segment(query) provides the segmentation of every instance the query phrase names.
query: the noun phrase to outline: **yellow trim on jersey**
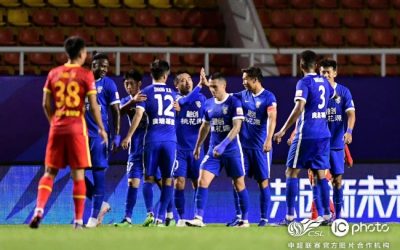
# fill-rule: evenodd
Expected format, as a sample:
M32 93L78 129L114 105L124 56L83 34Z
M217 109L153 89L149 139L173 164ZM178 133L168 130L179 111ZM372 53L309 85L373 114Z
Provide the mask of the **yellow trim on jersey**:
M86 196L84 195L74 195L73 198L80 199L86 199Z
M79 67L82 65L76 64L65 63L64 66L67 67Z
M97 94L97 90L91 90L87 92L86 96L93 95L93 94Z
M52 93L50 89L46 88L43 88L43 92Z
M38 189L46 189L51 192L52 192L52 188L48 186L44 185L39 185Z

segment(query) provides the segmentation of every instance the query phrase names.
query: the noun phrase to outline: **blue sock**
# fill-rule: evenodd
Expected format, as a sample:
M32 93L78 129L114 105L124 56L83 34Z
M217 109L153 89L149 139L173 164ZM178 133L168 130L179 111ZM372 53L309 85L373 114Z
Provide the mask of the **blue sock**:
M233 193L234 201L235 209L236 217L240 217L241 219L241 214L242 212L240 208L239 200L239 196L234 187L233 189Z
M260 203L261 219L268 219L268 211L269 205L271 201L271 194L269 185L265 188L260 187Z
M185 208L185 201L184 190L181 190L175 189L174 200L175 200L175 204L179 218L179 219L183 219L184 218Z
M85 176L85 180L86 192L86 197L91 200L92 200L93 196L94 188L93 184L87 176Z
M286 180L286 195L287 211L287 215L292 216L294 216L295 209L296 197L298 196L299 188L299 179L297 178L292 178L288 177Z
M316 184L312 186L313 194L313 200L315 205L318 212L318 216L322 216L324 214L323 205L322 207L321 193L320 186Z
M341 218L341 212L343 201L343 189L341 186L340 188L334 187L333 190L333 197L335 208L335 218L337 219Z
M171 213L173 212L174 202L173 198L174 196L174 188L172 191L171 199L170 197L170 202L168 204L166 212L167 210L167 213Z
M239 202L242 216L242 220L248 220L248 216L249 200L249 196L246 188L239 192L237 192L239 198Z
M198 187L196 194L196 211L195 215L203 218L204 214L204 209L205 209L208 197L208 188Z
M155 184L148 182L144 182L143 187L143 195L145 203L147 213L153 213L153 185Z
M170 186L164 185L161 190L160 204L159 207L157 218L158 219L162 221L164 221L165 217L165 212L166 214L167 207L169 204L173 195L173 186Z
M127 218L131 218L132 216L132 212L137 200L137 196L138 188L130 186L128 186L128 190L126 198L125 211L125 217Z
M92 202L92 206L91 217L96 218L97 218L104 200L105 190L105 169L101 168L95 168L92 170L94 187Z
M329 181L325 178L321 180L319 180L317 181L317 185L319 185L320 191L321 203L323 208L324 214L325 215L329 215L330 213L330 192L329 194L330 188L328 182Z

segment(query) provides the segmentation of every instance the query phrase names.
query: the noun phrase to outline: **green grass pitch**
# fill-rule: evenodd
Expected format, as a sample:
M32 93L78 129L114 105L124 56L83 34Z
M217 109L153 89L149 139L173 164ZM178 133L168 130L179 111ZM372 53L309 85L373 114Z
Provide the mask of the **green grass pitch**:
M204 228L179 228L175 227L157 228L144 228L138 225L131 228L117 228L110 225L103 225L95 229L73 230L71 225L43 225L37 230L32 230L26 225L0 225L0 250L78 250L101 249L110 250L149 250L153 249L168 250L186 249L191 250L219 250L223 249L232 250L238 249L242 250L267 249L275 250L284 249L316 249L313 244L320 242L320 249L341 249L338 244L344 241L347 250L349 243L354 242L354 249L361 249L356 247L360 242L365 245L362 249L376 249L375 247L369 248L365 244L379 242L383 248L383 243L389 243L389 249L400 250L400 224L390 224L390 229L388 233L358 233L353 236L337 237L332 234L329 227L319 227L318 231L322 231L323 236L311 236L293 237L288 234L286 227L277 227L269 226L261 229L254 225L249 228L228 228L223 225L211 224ZM329 242L329 248L324 247L323 242ZM311 244L311 248L307 248L305 244ZM302 244L302 248L298 248Z

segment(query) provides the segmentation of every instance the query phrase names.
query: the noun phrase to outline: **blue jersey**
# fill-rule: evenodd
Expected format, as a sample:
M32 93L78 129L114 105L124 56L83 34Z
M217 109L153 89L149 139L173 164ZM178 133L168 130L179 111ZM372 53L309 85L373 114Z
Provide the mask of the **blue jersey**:
M263 149L263 145L267 136L267 124L268 114L267 110L272 107L276 107L276 99L273 93L264 89L261 92L255 95L251 91L245 90L235 94L234 95L240 99L242 103L245 119L245 121L242 125L240 133L240 139L242 143L242 148L257 149Z
M331 149L344 149L344 141L343 136L344 138L345 113L350 110L355 110L354 104L351 93L350 93L349 89L337 83L335 87L336 95L334 99L329 100L328 105L327 114L328 120L328 124L331 134L331 140L330 145Z
M334 90L326 79L313 73L305 75L301 80L298 81L296 88L296 92L294 100L302 100L306 102L304 109L297 121L295 139L310 139L329 138L330 136L326 114L328 102L334 95Z
M205 106L204 121L210 123L211 129L211 134L209 150L209 154L212 154L213 148L222 142L227 136L233 127L233 120L238 119L244 119L242 106L240 100L234 96L229 95L222 101L218 101L213 98L207 100ZM224 155L235 154L240 150L241 150L241 146L237 136L231 143L229 143L225 150Z
M194 99L182 105L180 112L177 112L176 120L177 138L177 150L193 150L195 146L197 140L199 129L201 125L204 114L204 106L206 98L203 94L198 94ZM178 95L178 100L184 96Z
M104 77L95 81L97 92L97 101L99 105L100 110L103 124L106 131L109 135L110 132L108 120L108 109L110 105L116 104L120 104L119 96L115 82L111 78L107 77ZM95 137L99 136L98 133L98 127L92 115L89 111L89 104L87 100L86 104L86 108L87 112L85 112L85 117L87 125L89 132L89 137Z
M175 121L176 113L173 105L176 98L176 92L170 87L163 83L153 83L152 85L148 86L142 90L142 94L147 95L147 100L139 103L135 106L138 108L144 109L147 115L148 119L148 124L147 129L144 140L146 144L154 142L177 142L176 134Z
M142 156L143 152L143 141L145 133L147 126L147 118L146 114L144 114L132 138L129 150L129 154L134 158L137 157ZM127 115L129 125L131 125L131 122L134 116L136 111L135 106L133 106L128 110ZM132 98L131 94L121 99L121 106L126 105L124 104L128 103Z

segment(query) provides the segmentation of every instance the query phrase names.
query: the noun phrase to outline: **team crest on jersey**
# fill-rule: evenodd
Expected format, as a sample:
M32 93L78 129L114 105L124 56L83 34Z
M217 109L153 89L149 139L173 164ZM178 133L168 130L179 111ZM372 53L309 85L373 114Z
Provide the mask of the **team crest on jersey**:
M99 95L102 91L103 90L103 86L98 86L97 89L97 93L99 93Z
M341 100L341 98L342 97L338 96L335 98L335 102L338 104L340 104Z
M222 109L224 115L225 113L225 116L228 112L228 107L227 106L223 106Z
M195 103L198 108L201 108L201 102L200 101L196 101Z
M259 102L258 100L256 103L256 108L259 108L261 104L260 100Z

